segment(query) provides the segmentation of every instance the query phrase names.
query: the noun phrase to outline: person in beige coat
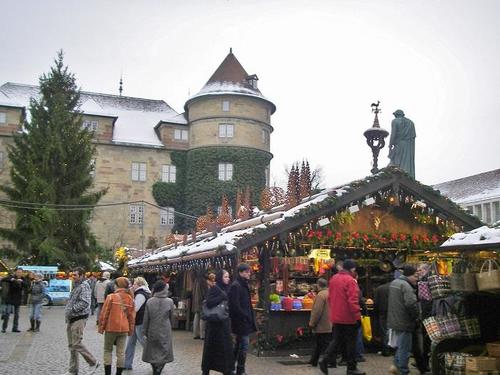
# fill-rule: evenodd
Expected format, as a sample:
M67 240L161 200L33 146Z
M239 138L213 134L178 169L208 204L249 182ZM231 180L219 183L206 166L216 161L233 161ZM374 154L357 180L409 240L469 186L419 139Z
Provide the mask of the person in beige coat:
M316 368L320 356L328 346L332 338L332 324L329 317L328 290L328 283L326 279L321 278L317 280L317 284L319 291L315 298L310 317L309 325L316 337L316 342L314 350L309 363Z

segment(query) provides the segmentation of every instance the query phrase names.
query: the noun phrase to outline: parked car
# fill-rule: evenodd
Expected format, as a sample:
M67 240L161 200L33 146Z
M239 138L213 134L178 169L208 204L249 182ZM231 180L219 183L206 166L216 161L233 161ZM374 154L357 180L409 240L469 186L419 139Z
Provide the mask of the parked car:
M46 294L43 300L43 306L51 305L60 304L65 304L68 300L70 295L71 289L71 280L66 280L50 279L49 285L46 289Z

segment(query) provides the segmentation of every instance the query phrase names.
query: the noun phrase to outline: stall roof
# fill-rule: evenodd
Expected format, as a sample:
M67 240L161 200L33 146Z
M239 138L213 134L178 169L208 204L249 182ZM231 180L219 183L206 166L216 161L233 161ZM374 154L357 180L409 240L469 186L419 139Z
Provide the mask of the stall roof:
M462 250L471 249L469 250L480 249L500 249L500 222L498 222L492 226L483 226L467 232L456 233L441 245L441 248Z
M276 207L265 213L261 212L258 216L244 222L240 222L224 228L218 233L206 233L198 236L197 239L177 247L170 245L157 249L154 253L129 261L131 268L162 263L178 263L197 258L203 258L213 255L214 250L217 254L223 255L231 253L237 250L241 251L252 247L281 234L299 227L315 218L332 214L355 203L363 201L372 194L382 190L398 191L403 190L426 202L430 206L448 216L467 229L475 228L482 224L478 218L471 215L449 199L443 196L431 187L422 184L415 180L399 169L391 167L382 170L378 173L356 181L336 187L324 190L317 194L305 199L297 206L287 209L283 206Z

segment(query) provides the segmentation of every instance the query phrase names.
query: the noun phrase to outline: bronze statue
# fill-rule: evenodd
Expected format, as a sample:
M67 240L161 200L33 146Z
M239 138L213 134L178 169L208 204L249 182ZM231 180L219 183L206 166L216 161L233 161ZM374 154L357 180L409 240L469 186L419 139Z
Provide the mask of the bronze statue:
M389 166L395 166L403 170L415 179L415 140L416 134L414 124L410 119L406 118L404 112L401 110L396 110L393 114L396 118L392 120L391 127L391 134L389 148L389 157L390 161Z

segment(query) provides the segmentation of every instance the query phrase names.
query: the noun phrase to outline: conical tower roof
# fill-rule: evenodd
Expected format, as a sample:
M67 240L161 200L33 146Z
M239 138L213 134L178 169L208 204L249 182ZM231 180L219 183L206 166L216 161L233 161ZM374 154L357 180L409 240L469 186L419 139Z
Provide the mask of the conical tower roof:
M249 75L233 53L232 54L232 49L212 75L200 91L189 99L186 105L192 100L207 95L223 95L232 94L258 97L272 104L273 112L275 111L275 105L264 97L256 85L252 85L252 78L256 82L258 79L256 75Z

